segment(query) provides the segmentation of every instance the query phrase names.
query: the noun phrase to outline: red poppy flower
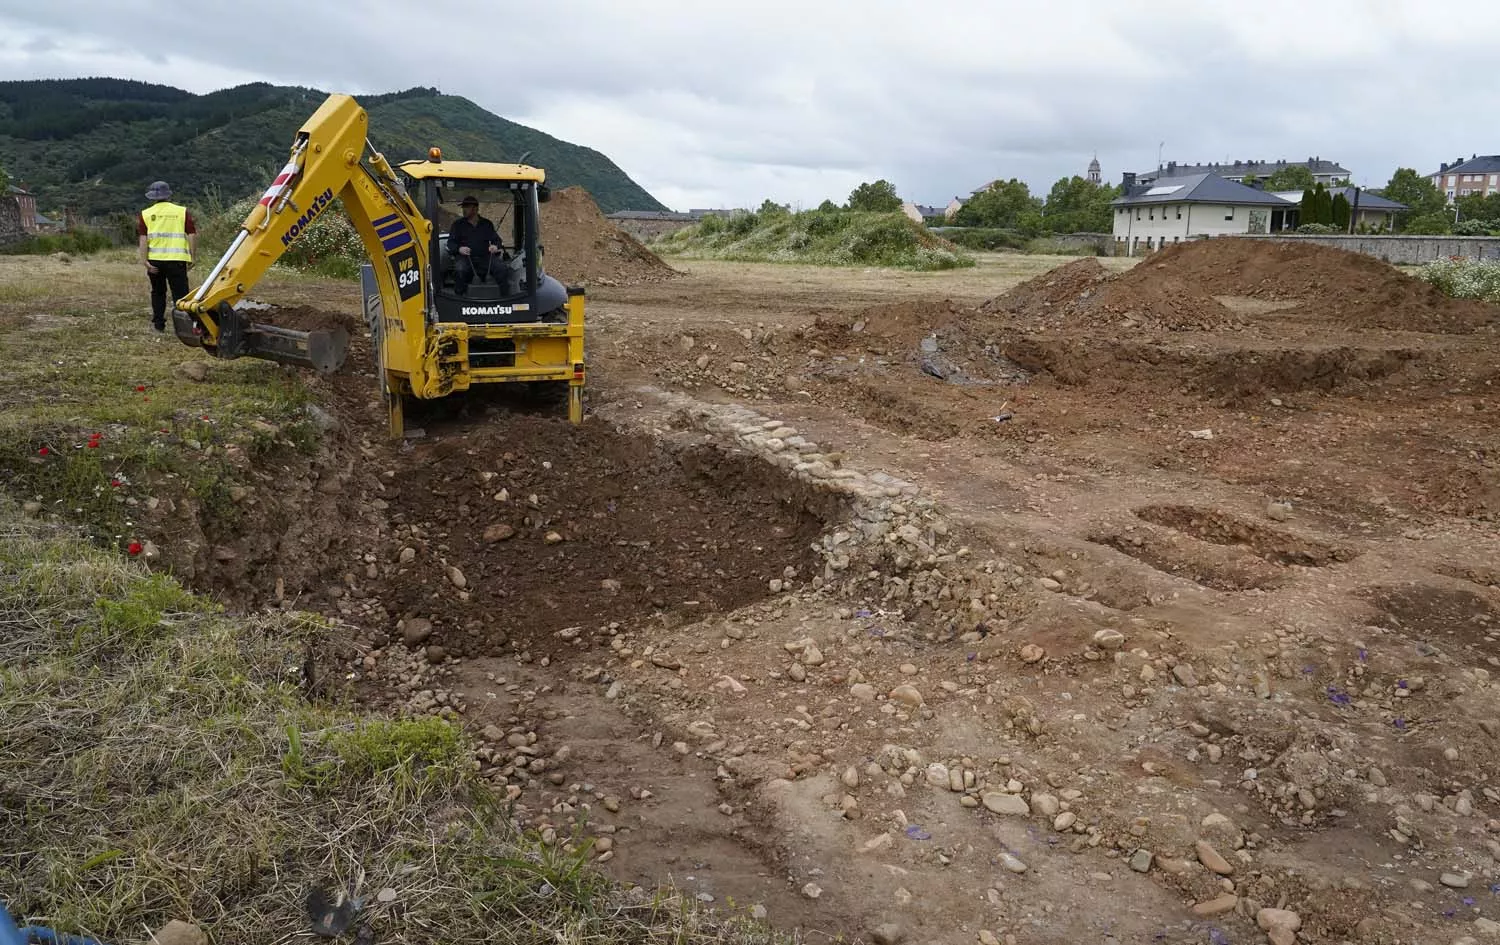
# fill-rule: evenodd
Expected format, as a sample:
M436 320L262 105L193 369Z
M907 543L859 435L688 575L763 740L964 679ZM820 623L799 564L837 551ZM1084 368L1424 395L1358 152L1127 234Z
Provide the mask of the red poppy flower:
M143 551L143 547L141 543L137 541L131 541L126 549L131 556L137 556Z
M136 385L135 390L138 392L144 392L146 389L145 385Z
M86 445L87 448L92 449L97 449L100 445L98 441L90 440Z
M50 449L45 446L38 449L38 454L42 456L46 456L50 454Z
M117 479L111 479L110 483L111 487L115 488L119 488L121 486L121 482Z

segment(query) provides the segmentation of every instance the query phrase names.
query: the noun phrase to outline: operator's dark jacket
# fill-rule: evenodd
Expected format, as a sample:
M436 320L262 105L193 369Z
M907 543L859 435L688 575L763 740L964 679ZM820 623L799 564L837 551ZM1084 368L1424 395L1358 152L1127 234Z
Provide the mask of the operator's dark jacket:
M483 216L479 216L473 224L465 217L460 217L452 224L446 245L450 254L456 257L461 246L469 246L472 259L478 261L487 259L490 244L502 245L502 241L493 223Z

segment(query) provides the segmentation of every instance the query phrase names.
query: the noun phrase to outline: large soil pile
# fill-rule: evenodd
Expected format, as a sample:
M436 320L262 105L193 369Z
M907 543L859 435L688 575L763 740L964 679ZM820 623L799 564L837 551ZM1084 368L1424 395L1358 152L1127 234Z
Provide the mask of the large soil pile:
M1142 264L1145 278L1112 277L1094 258L1084 258L1036 277L983 304L981 313L1014 315L1036 327L1070 328L1147 327L1174 331L1189 330L1221 330L1239 326L1237 317L1209 294L1191 282L1150 264Z
M585 190L576 186L553 191L550 201L541 205L542 235L545 268L548 273L568 285L631 285L664 281L679 274L633 237L617 228L605 217Z
M1068 306L1086 300L1096 287L1110 278L1109 274L1094 257L1084 257L1035 277L1015 287L1006 293L988 301L981 308L981 312L1037 315L1055 307Z
M1216 331L1244 327L1244 321L1218 300L1233 295L1294 304L1290 314L1330 328L1378 328L1403 331L1465 333L1500 324L1500 306L1450 298L1435 287L1370 256L1320 246L1240 239L1213 239L1174 245L1121 274L1111 277L1094 259L1083 259L1037 277L984 304L982 313L1014 315L1024 327L1068 328L1143 328Z
M1214 296L1237 295L1267 300L1298 302L1297 312L1324 320L1332 327L1379 328L1394 330L1463 333L1500 323L1500 307L1487 303L1452 299L1433 286L1370 256L1316 245L1233 239L1213 239L1173 245L1114 280L1115 287L1157 292L1155 287L1174 279Z

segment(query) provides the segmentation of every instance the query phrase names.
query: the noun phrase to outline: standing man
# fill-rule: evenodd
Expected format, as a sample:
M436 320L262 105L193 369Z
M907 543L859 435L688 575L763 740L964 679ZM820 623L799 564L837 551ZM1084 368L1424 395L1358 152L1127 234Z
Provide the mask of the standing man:
M151 286L152 324L155 332L164 333L169 286L173 303L187 295L189 290L187 271L192 262L196 246L196 226L191 214L181 205L170 202L171 190L166 181L155 181L144 195L155 203L138 214L139 261L145 266Z

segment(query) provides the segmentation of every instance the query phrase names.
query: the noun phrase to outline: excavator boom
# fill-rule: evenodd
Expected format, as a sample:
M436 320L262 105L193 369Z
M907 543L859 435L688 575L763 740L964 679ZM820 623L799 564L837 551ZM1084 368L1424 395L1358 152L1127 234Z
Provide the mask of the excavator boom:
M304 331L257 323L234 306L311 225L341 198L368 245L381 243L372 226L359 227L359 222L394 214L419 223L420 217L382 157L374 156L375 174L362 161L366 147L367 114L351 97L334 94L322 105L297 133L288 162L244 220L233 242L195 293L178 302L173 317L175 335L187 345L201 347L223 360L249 356L331 373L343 365L348 349L348 333L344 329Z

